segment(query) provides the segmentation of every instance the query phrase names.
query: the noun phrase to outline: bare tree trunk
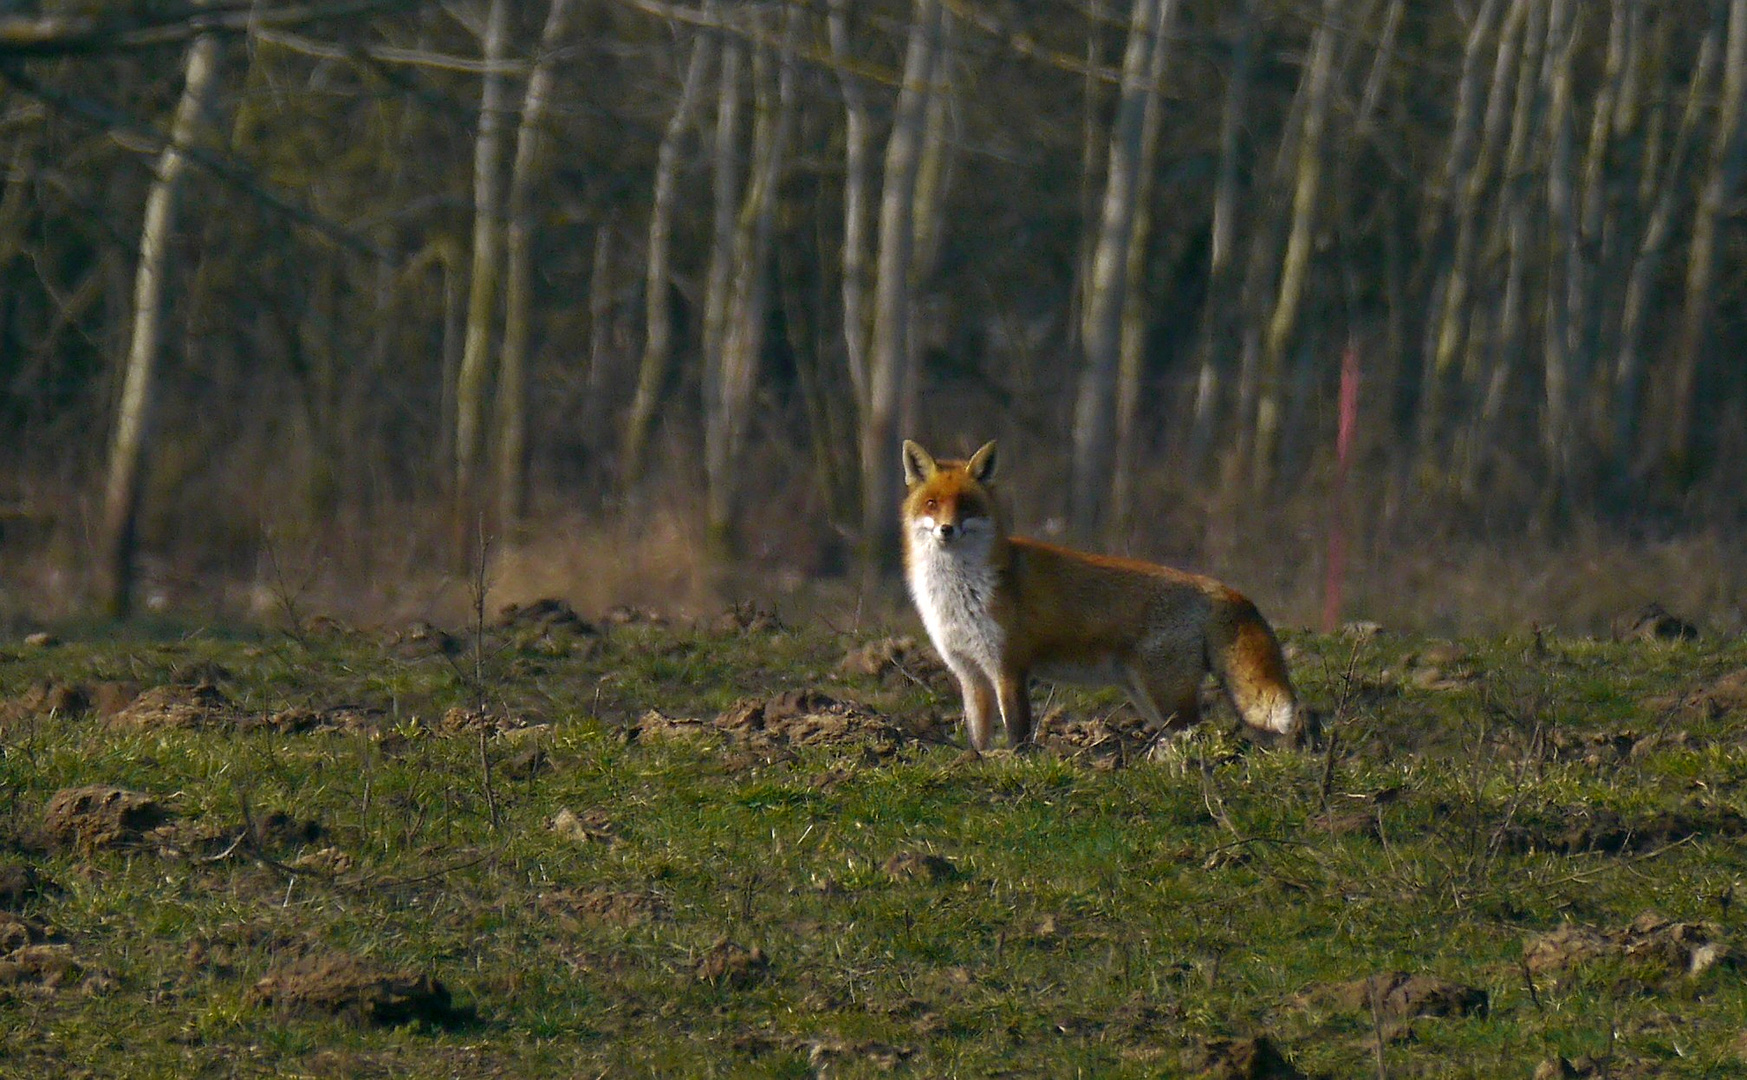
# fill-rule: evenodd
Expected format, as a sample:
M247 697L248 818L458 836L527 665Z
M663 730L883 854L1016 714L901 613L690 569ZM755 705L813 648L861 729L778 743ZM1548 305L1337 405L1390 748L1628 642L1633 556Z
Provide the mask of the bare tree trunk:
M924 129L912 215L914 230L908 288L912 299L921 292L935 268L944 231L946 200L952 177L952 144L947 131L953 120L954 94L950 68L946 58L951 56L954 24L951 14L944 10L924 123ZM900 393L899 428L906 438L918 431L923 351L923 340L913 331L906 335L909 354L905 364L905 379Z
M648 233L645 296L646 335L636 388L621 441L621 478L624 491L634 490L643 477L648 438L663 387L667 380L672 348L671 288L671 236L681 142L693 123L715 38L701 31L694 39L680 97L664 133L657 155Z
M513 536L525 512L527 499L526 439L526 382L532 303L533 225L531 204L543 125L554 76L555 55L566 30L570 0L551 0L540 43L540 53L526 87L509 185L504 298L505 314L497 399L497 529L500 536Z
M1551 0L1543 67L1543 91L1549 100L1547 118L1550 152L1546 166L1548 224L1544 330L1542 442L1550 465L1551 481L1546 488L1554 500L1567 493L1574 459L1572 412L1572 328L1568 288L1575 264L1579 262L1577 220L1574 208L1574 153L1573 56L1575 37L1570 0Z
M1711 144L1707 173L1695 213L1686 278L1686 300L1679 331L1662 449L1666 463L1675 477L1683 479L1690 469L1693 449L1693 421L1695 392L1707 345L1707 335L1715 312L1718 234L1747 162L1747 140L1743 140L1742 123L1743 98L1747 96L1747 0L1731 0L1726 55L1718 116Z
M1084 362L1075 411L1069 509L1071 528L1083 540L1092 539L1103 521L1114 461L1114 434L1122 317L1129 280L1130 248L1135 239L1135 224L1147 141L1145 129L1150 98L1157 97L1165 50L1164 31L1174 11L1174 0L1134 0L1117 111L1111 134L1104 201L1082 328Z
M1644 369L1642 339L1654 289L1672 233L1680 170L1694 138L1710 83L1714 79L1722 50L1722 18L1720 11L1708 27L1695 62L1679 128L1658 182L1646 175L1646 190L1656 193L1627 282L1620 317L1619 342L1614 374L1614 449L1617 465L1630 461L1637 438Z
M742 104L741 71L746 47L738 35L728 34L722 41L712 158L712 234L706 274L702 334L702 406L705 417L720 412L719 392L724 339L733 287L733 253L740 199L739 141Z
M873 329L868 366L868 408L861 432L863 570L871 574L883 573L895 560L893 516L896 509L899 439L896 426L908 360L911 313L909 286L915 233L914 210L917 180L925 132L927 102L942 29L941 0L915 0L899 97L885 156L876 274Z
M769 51L761 45L757 57L755 80L758 90L752 162L734 241L732 301L724 333L718 388L710 396L718 408L706 417L705 463L709 533L718 552L725 550L730 536L741 488L737 467L747 427L768 323L769 264L779 182L795 108L795 74L794 53L799 15L793 6L786 11L784 32L774 80L768 75Z
M132 338L126 362L123 389L109 458L105 510L103 586L106 611L116 618L127 618L131 610L137 523L151 433L156 370L162 349L166 278L170 271L170 245L176 226L178 200L187 164L183 149L193 143L212 108L219 56L218 38L210 33L196 38L187 55L183 90L174 119L169 142L159 156L155 178L147 198L135 283Z
M860 78L852 72L847 13L848 0L829 0L828 31L830 44L845 102L845 140L844 219L841 262L842 272L841 292L846 359L858 416L864 416L868 406L867 354L871 329L867 297L870 274L869 258L873 167L873 126L865 91Z
M1427 460L1438 459L1446 422L1445 405L1452 368L1462 346L1462 324L1470 307L1468 297L1482 231L1481 215L1508 129L1506 122L1514 98L1512 76L1520 74L1519 58L1523 50L1531 0L1513 0L1500 29L1477 149L1470 153L1460 151L1461 138L1454 139L1446 168L1447 183L1455 192L1455 240L1436 300L1421 377L1421 397L1418 421L1418 453ZM1469 47L1478 49L1481 43L1471 35Z
M1305 287L1321 182L1324 131L1332 92L1336 26L1342 0L1324 0L1322 18L1314 34L1305 82L1305 119L1300 138L1291 227L1281 269L1278 295L1268 327L1258 384L1251 466L1251 487L1260 492L1272 485L1275 449L1279 437L1284 355L1294 330Z
M474 164L474 217L472 263L466 333L456 392L454 543L460 567L471 565L479 538L475 530L482 508L477 486L489 381L495 304L500 280L503 225L501 150L508 95L503 65L508 45L509 0L491 0L481 45L485 64Z
M1237 14L1237 36L1233 46L1232 71L1221 110L1220 156L1216 175L1210 241L1208 284L1198 348L1198 374L1191 423L1189 458L1190 475L1199 476L1211 442L1220 395L1221 343L1229 338L1232 321L1234 252L1240 175L1239 157L1253 67L1254 37L1257 31L1256 0L1244 0Z

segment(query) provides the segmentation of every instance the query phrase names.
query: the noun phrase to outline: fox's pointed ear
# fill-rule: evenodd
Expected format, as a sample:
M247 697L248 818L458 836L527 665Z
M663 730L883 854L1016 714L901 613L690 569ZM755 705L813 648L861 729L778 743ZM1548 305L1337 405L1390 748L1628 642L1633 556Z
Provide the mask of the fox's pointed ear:
M927 451L914 441L904 440L902 454L906 485L912 487L933 477L938 470L937 462Z
M979 483L986 483L994 477L996 465L996 442L992 440L982 446L967 462L966 469L971 478Z

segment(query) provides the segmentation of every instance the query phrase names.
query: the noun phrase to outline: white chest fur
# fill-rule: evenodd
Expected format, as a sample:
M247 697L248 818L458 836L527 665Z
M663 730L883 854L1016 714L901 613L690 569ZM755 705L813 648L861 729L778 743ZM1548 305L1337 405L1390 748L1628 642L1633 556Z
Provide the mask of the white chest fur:
M935 648L954 669L971 666L991 675L998 670L1004 633L989 611L999 578L989 559L991 538L970 533L952 544L942 544L914 532L905 539L911 547L908 576L910 590Z

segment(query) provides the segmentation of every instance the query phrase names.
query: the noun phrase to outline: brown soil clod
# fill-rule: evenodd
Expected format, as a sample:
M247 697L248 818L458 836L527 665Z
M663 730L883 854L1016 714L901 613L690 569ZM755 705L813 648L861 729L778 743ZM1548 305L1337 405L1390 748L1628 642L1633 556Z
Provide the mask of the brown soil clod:
M50 679L37 682L17 697L0 704L0 724L31 717L51 717L68 720L80 718L90 711L92 705L90 689L81 685Z
M852 1042L834 1038L825 1038L807 1042L808 1064L816 1076L836 1075L832 1068L837 1062L857 1061L864 1062L883 1072L891 1072L915 1055L915 1048L869 1040Z
M0 990L31 990L48 993L76 987L90 996L114 991L118 984L116 977L106 970L88 964L77 957L68 945L56 943L32 943L14 949L0 957Z
M1188 1053L1183 1064L1199 1080L1305 1080L1305 1075L1291 1064L1265 1035L1252 1038L1208 1040Z
M52 847L88 851L138 842L143 834L163 823L170 816L157 801L149 795L104 785L61 789L50 798L43 816L43 836Z
M1615 618L1611 627L1613 639L1617 641L1682 641L1695 640L1700 636L1697 626L1672 614L1661 603L1651 602L1638 609Z
M933 652L920 646L914 636L903 635L881 638L848 650L837 666L838 672L894 679L908 678L921 682L946 682L950 673Z
M735 604L721 613L710 623L710 629L717 634L774 633L786 628L774 612L754 604Z
M0 955L8 954L26 946L42 944L50 941L53 935L49 930L34 920L10 913L0 912Z
M789 690L768 699L744 699L719 715L711 725L736 743L762 750L794 746L860 744L882 756L896 751L898 747L912 738L911 734L874 711L852 702L841 701L813 689Z
M597 807L586 810L580 815L568 808L563 808L546 821L546 828L559 836L580 844L603 842L611 844L616 838L615 826L607 812Z
M45 891L54 891L54 884L45 879L31 866L14 864L0 865L0 911L15 911Z
M665 900L652 892L595 887L581 890L561 890L541 895L538 901L540 910L567 923L576 924L591 922L621 927L642 925L667 917L670 908Z
M1486 991L1431 975L1388 972L1353 981L1313 988L1298 995L1299 1003L1376 1017L1385 1022L1396 1024L1419 1017L1446 1017L1485 1016L1490 1000Z
M1624 928L1609 930L1572 923L1526 940L1524 947L1524 967L1531 978L1544 978L1558 985L1587 965L1600 960L1621 960L1651 983L1667 984L1686 977L1697 977L1717 965L1734 963L1736 958L1718 925L1707 922L1676 922L1647 911Z
M171 685L152 688L141 693L129 704L110 717L108 723L112 728L131 727L145 729L197 729L213 727L234 722L237 711L228 698L210 682L203 682L196 685Z
M453 1006L448 988L430 976L404 971L388 971L346 954L329 953L303 957L271 972L256 983L248 995L252 1002L292 1013L313 1013L348 1017L358 1022L385 1026L416 1022L448 1027L471 1017Z
M696 980L722 986L741 987L749 985L762 976L769 967L769 961L762 949L755 946L749 950L723 937L713 944L692 967Z
M934 884L960 876L957 867L949 860L939 855L912 851L895 854L886 860L881 866L882 872L893 881L919 881Z

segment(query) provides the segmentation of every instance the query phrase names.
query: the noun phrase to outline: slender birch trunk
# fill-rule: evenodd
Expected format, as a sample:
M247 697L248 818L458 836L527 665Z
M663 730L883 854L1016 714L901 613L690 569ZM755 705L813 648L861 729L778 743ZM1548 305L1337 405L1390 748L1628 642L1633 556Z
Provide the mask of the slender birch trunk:
M500 282L503 239L503 180L501 164L504 123L508 107L507 81L501 67L507 55L509 28L509 0L490 0L481 48L486 67L482 80L481 105L475 147L473 249L466 333L456 392L454 522L455 550L462 568L471 565L480 537L476 535L477 519L482 510L479 493L479 467L488 394L495 305Z
M1117 109L1110 140L1105 192L1081 335L1085 358L1075 409L1069 509L1071 529L1083 540L1092 539L1103 521L1114 461L1114 433L1122 314L1128 285L1129 250L1135 239L1135 225L1144 161L1146 116L1149 98L1157 97L1164 52L1164 32L1175 6L1174 0L1134 0Z
M1695 394L1716 306L1715 287L1720 229L1747 162L1747 140L1743 139L1742 122L1743 98L1747 96L1747 0L1731 0L1726 54L1718 113L1711 144L1706 176L1695 213L1686 276L1686 298L1677 341L1662 450L1667 465L1678 478L1688 473L1692 456Z
M525 91L508 190L504 298L505 313L496 408L497 430L497 532L504 537L513 535L525 513L527 497L526 428L526 376L531 328L533 257L532 199L544 124L554 78L554 64L559 46L566 32L571 0L551 0L540 43L540 51Z
M947 193L951 185L954 159L948 130L953 121L954 95L950 70L945 58L951 55L954 23L950 13L943 11L940 33L925 118L912 215L913 231L908 290L912 298L920 293L935 269L944 230ZM899 429L905 438L918 431L922 374L923 342L914 331L906 335L908 353L899 409Z
M1149 76L1152 91L1147 95L1142 127L1140 153L1141 166L1135 194L1136 210L1133 234L1125 260L1124 302L1120 320L1110 521L1119 525L1127 521L1130 511L1139 438L1137 429L1147 356L1146 347L1149 326L1143 284L1147 265L1152 221L1151 203L1157 168L1155 163L1163 113L1161 82L1168 43L1162 39L1155 43Z
M1551 0L1542 81L1548 104L1549 155L1546 167L1547 203L1546 289L1543 322L1543 396L1542 441L1551 469L1550 494L1556 499L1568 488L1575 451L1572 418L1572 326L1568 285L1580 258L1574 196L1575 150L1574 146L1573 57L1575 38L1571 0Z
M1278 294L1267 330L1258 385L1251 464L1252 489L1264 492L1272 483L1275 452L1281 425L1281 396L1285 351L1295 330L1308 272L1323 165L1323 136L1332 92L1336 28L1342 0L1325 0L1321 19L1313 38L1309 63L1305 76L1305 119L1298 146L1298 167L1294 189L1292 222L1281 267Z
M177 224L179 197L187 166L183 149L195 142L211 111L215 92L220 45L215 35L197 36L186 57L183 89L168 142L160 154L145 208L134 290L132 338L126 360L124 382L108 464L105 509L103 584L105 607L113 617L126 619L131 612L138 516L150 443L158 361L163 347L166 281L171 269L170 246Z
M1689 152L1722 51L1722 18L1720 13L1712 21L1701 44L1678 129L1658 182L1646 177L1644 190L1656 193L1626 285L1621 309L1618 352L1614 362L1614 449L1617 466L1631 461L1638 435L1645 363L1641 345L1656 283L1673 232L1679 173Z
M1227 358L1222 353L1222 343L1229 337L1232 325L1234 251L1236 239L1240 179L1239 158L1253 68L1254 38L1257 31L1256 0L1244 0L1238 12L1230 79L1221 108L1220 155L1216 175L1210 237L1208 284L1197 350L1197 379L1192 416L1189 454L1191 475L1199 476L1212 440L1221 388L1221 370Z
M873 162L873 125L863 81L849 69L854 59L849 47L848 0L829 0L827 29L845 105L844 212L841 264L842 277L841 294L845 355L858 417L865 418L869 403L867 356L871 327L868 304L868 289L871 277L870 254Z
M740 200L740 123L742 107L741 69L744 62L745 44L737 34L728 34L722 41L712 153L712 223L710 253L706 272L702 334L702 374L703 414L707 417L720 411L719 391L724 334L728 316L733 279L733 251Z
M787 9L775 77L768 72L771 61L768 48L759 46L754 80L758 90L752 163L734 240L732 301L723 335L718 388L710 397L719 404L716 412L706 416L705 464L709 531L717 551L726 549L741 491L738 464L748 425L768 321L769 267L779 183L795 109L795 49L799 17L796 8Z
M923 145L928 97L939 47L943 19L940 0L915 0L900 91L886 150L880 216L872 333L868 367L868 408L861 432L863 570L871 574L884 572L896 559L893 519L897 504L898 412L908 364L911 311L909 283L914 248L916 185Z
M681 144L694 122L715 39L710 33L696 34L678 102L669 120L658 149L647 242L648 256L645 289L645 340L636 387L621 441L621 477L624 491L634 490L641 482L645 468L648 439L663 388L667 381L672 351L672 317L670 300L672 245L671 238ZM714 4L707 4L705 12L712 12Z
M1453 145L1445 173L1455 192L1455 241L1431 310L1435 311L1422 370L1417 442L1420 455L1428 459L1438 457L1446 428L1445 404L1454 364L1462 344L1462 323L1470 306L1468 296L1483 231L1482 213L1493 190L1493 174L1510 129L1507 124L1515 98L1513 76L1519 76L1530 7L1538 0L1512 0L1499 31L1478 145L1469 155Z

